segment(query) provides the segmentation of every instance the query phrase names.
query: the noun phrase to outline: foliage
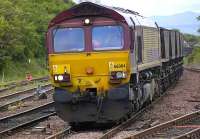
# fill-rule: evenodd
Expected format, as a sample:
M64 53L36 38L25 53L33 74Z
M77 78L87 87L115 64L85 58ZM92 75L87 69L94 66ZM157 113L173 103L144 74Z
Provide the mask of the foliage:
M192 46L196 45L196 44L200 43L200 37L195 35L189 34L184 34L184 40L185 40Z
M197 20L199 20L200 23L200 15L199 17L198 15ZM200 27L198 31L200 34Z
M200 36L197 36L189 34L184 34L184 39L192 46L197 46L193 48L193 50L192 54L191 54L187 57L184 59L185 64L200 64ZM200 16L196 18L199 20L200 23ZM200 28L198 31L200 32Z
M23 63L27 63L28 59L40 59L45 57L45 46L44 48L45 33L47 29L49 21L57 14L62 11L67 9L73 5L72 1L68 0L68 2L64 2L63 0L0 0L0 58L0 72L7 69L10 64Z
M193 50L192 54L191 54L187 57L184 59L184 63L188 65L189 64L198 64L199 66L200 62L200 45L199 47L195 47Z

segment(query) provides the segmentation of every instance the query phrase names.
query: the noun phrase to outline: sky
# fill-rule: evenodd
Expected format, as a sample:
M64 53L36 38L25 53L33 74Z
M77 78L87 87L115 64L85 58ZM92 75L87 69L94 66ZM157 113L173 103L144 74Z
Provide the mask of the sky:
M120 7L133 10L138 12L142 15L147 17L150 16L157 16L159 15L164 16L171 15L184 12L191 11L200 13L200 0L100 0L102 4L110 6ZM80 0L74 0L76 2Z

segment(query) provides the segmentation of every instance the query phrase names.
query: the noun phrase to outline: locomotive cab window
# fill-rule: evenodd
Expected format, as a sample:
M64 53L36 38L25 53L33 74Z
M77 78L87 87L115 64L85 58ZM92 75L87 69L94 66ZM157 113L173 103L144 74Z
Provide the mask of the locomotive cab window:
M57 28L53 30L53 35L54 51L57 52L68 52L79 51L83 51L85 47L84 44L85 44L84 37L84 30L81 28Z
M123 27L121 26L97 26L92 29L92 40L93 50L115 50L122 49L124 46L124 36Z

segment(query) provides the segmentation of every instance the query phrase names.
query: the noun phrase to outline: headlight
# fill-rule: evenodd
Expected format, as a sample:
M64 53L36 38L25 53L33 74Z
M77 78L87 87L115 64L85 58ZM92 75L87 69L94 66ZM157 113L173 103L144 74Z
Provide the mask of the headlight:
M117 78L119 79L123 78L123 73L121 72L117 72L116 75Z
M59 75L58 78L59 81L62 81L63 79L63 75Z
M111 71L111 75L110 79L112 80L125 79L126 77L126 72L122 71L113 71L112 73Z
M56 74L58 75L54 75L54 81L58 83L59 82L70 82L70 74Z

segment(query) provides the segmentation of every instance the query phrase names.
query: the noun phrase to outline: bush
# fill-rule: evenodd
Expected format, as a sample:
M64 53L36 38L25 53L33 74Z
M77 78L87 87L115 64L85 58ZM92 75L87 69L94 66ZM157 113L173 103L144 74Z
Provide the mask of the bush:
M187 57L185 59L185 64L200 64L200 47L195 47L193 50L192 54L191 54Z

